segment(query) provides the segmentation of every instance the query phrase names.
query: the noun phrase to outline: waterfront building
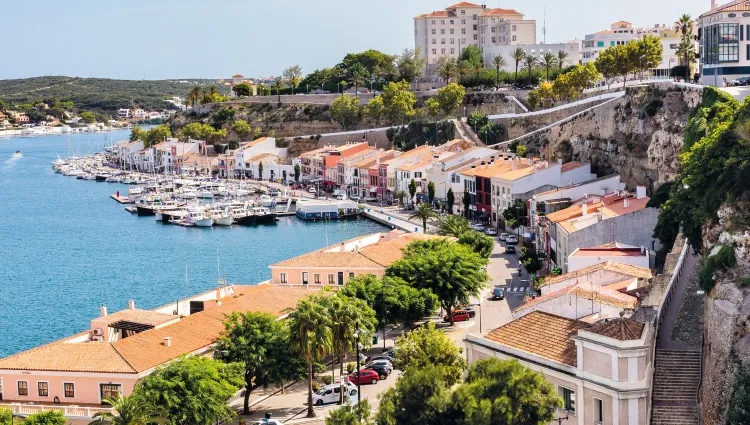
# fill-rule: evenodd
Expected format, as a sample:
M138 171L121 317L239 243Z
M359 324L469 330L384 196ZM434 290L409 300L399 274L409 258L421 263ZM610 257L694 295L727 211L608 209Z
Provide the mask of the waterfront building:
M374 156L357 162L351 165L353 172L351 187L346 187L350 195L356 195L362 198L366 198L370 196L376 195L379 200L382 199L382 193L378 190L380 186L379 180L380 176L379 173L381 161L386 161L399 155L399 151L389 150L381 152Z
M126 119L131 117L131 110L127 108L120 108L122 109L118 109L117 116L118 118L122 119Z
M131 300L127 309L109 315L106 306L101 306L99 316L91 320L89 329L68 337L0 359L0 406L7 404L18 413L27 414L48 410L61 410L73 421L88 423L94 413L112 409L103 405L103 399L130 395L138 380L150 374L157 368L185 355L211 356L216 342L224 328L223 319L233 312L265 312L283 319L299 300L309 295L309 291L266 284L253 286L225 286L152 310L137 309Z
M376 233L356 238L270 265L272 277L271 282L277 285L301 285L306 287L325 286L343 286L351 279L357 276L364 275L383 276L387 267L402 258L402 249L412 242L425 239L436 238L437 236L409 233L397 230L386 233Z
M619 21L610 25L609 29L586 35L582 45L582 63L594 62L600 53L607 48L618 45L622 45L642 39L646 34L658 37L661 41L663 51L661 63L651 71L655 76L668 77L671 68L680 64L680 60L676 54L676 50L681 40L681 33L671 25L663 24L656 24L651 27L635 28L631 22Z
M229 153L234 155L236 168L235 171L235 177L259 178L258 169L258 163L266 157L270 158L272 154L276 159L268 159L274 164L278 165L282 159L286 159L287 155L287 148L276 148L276 139L273 137L261 137L252 141L241 143L239 147ZM270 174L269 171L280 167L273 167L266 169L264 166L264 176ZM276 177L281 175L280 169L276 169L274 173ZM285 168L286 174L290 171Z
M333 187L337 185L338 177L338 162L342 159L352 157L360 153L371 149L366 141L350 143L337 146L328 146L301 154L300 156L301 170L302 175L305 180L319 180L324 181L326 185Z
M432 73L439 58L443 56L458 58L466 46L475 45L484 49L498 46L532 44L536 43L536 20L524 20L524 15L516 10L498 8L494 9L467 2L461 2L441 10L419 15L414 18L414 33L415 47L419 50L426 60L428 75Z
M541 373L553 385L563 401L563 406L554 417L561 418L558 424L648 424L651 402L650 398L654 366L651 353L655 331L650 323L644 323L628 318L605 319L590 323L540 311L534 311L486 334L468 334L465 339L467 360L470 365L481 359L494 357L502 359L516 359L524 366Z
M697 36L700 47L700 83L705 85L722 86L725 79L729 81L741 76L746 76L750 74L750 4L746 1L735 0L719 6L712 0L711 5L711 10L699 16Z

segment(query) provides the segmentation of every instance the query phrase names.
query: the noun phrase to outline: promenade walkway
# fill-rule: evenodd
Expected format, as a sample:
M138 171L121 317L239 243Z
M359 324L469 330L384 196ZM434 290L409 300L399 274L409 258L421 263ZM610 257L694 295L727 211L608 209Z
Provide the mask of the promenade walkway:
M422 223L418 220L410 220L407 214L399 212L398 207L387 207L383 208L372 206L367 206L364 210L364 215L373 220L392 227L392 228L414 233L424 233ZM427 229L429 234L437 227L428 222Z

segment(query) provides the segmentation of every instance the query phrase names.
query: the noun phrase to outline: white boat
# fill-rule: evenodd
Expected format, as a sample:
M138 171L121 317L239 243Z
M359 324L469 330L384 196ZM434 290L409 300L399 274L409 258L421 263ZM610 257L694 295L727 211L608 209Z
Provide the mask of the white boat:
M14 152L13 157L19 158L17 157L22 157L23 155L20 150L18 150Z
M203 188L201 189L200 189L195 193L197 198L206 199L213 199L213 194L210 190Z
M213 208L208 212L213 219L215 225L224 226L231 226L233 222L233 219L231 215L228 207L224 208Z
M267 207L271 207L274 203L274 198L268 195L262 195L259 200L259 204L262 206Z
M83 179L86 180L96 180L96 175L92 173L86 173L83 175Z

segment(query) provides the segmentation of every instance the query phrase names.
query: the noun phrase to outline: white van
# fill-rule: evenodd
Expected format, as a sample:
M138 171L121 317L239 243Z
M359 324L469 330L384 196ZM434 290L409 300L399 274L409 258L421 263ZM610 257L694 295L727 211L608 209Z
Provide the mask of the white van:
M339 401L339 397L341 385L337 383L325 386L313 394L313 404L317 406L330 403L335 403ZM345 384L345 396L357 396L357 386L348 381Z

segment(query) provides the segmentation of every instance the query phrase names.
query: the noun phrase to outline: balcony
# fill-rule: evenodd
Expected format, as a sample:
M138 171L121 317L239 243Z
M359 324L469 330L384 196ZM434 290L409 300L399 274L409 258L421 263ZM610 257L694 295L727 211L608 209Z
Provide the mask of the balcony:
M0 407L10 408L11 412L15 415L25 417L29 415L35 414L48 411L57 411L63 413L64 416L70 419L91 419L96 413L103 412L112 412L112 407L94 406L66 405L46 405L32 404L10 403L8 404L0 404Z

